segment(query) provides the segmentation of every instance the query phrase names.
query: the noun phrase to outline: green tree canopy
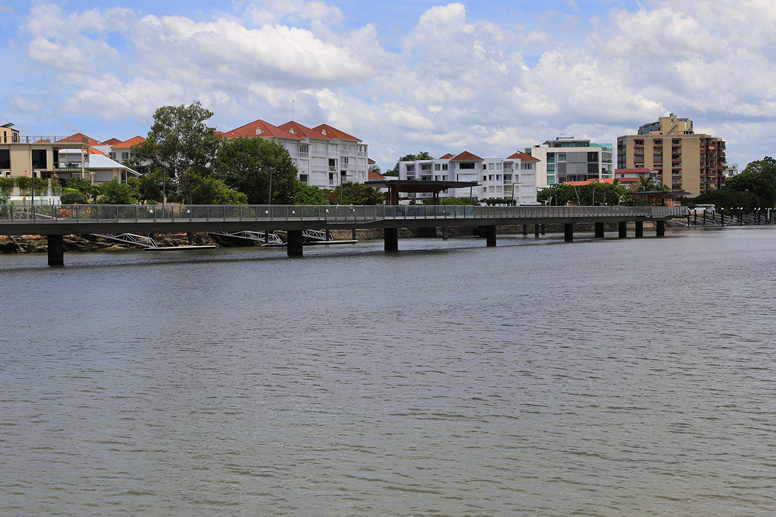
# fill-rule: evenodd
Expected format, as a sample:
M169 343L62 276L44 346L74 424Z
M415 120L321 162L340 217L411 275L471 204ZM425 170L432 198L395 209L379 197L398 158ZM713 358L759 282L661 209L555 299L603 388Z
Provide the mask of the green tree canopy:
M207 126L205 122L212 117L213 113L205 108L198 101L188 106L165 106L157 109L154 115L154 122L148 135L147 140L131 148L130 165L138 170L153 170L157 168L167 169L175 185L165 185L166 192L177 191L190 203L193 191L197 186L197 180L211 175L216 156L221 146L221 138L215 135L215 128Z
M297 181L295 185L294 204L299 205L328 205L329 203L327 196L326 197L327 192L319 188L303 184Z
M104 204L134 204L138 201L132 194L130 186L126 183L120 183L114 179L113 181L105 183L99 186L99 203Z
M247 204L247 198L246 194L230 189L222 180L212 177L198 179L200 180L196 182L196 187L192 190L192 204Z
M427 160L431 160L435 159L426 151L422 151L416 154L409 154L401 157L394 167L393 169L387 171L382 175L387 176L399 176L399 162L404 161Z
M100 189L98 185L92 184L90 180L79 177L69 177L66 181L66 188L71 189L75 189L83 194L88 202L88 199L95 200L100 193Z
M380 204L384 201L385 197L379 190L373 187L357 183L348 182L344 182L341 187L329 192L328 199L331 204L340 204L341 198L341 204L368 205Z
M271 204L294 204L294 189L297 182L297 171L286 149L280 144L257 137L232 138L225 141L216 161L216 169L218 176L230 187L246 194L249 204L260 204L267 203L271 184Z

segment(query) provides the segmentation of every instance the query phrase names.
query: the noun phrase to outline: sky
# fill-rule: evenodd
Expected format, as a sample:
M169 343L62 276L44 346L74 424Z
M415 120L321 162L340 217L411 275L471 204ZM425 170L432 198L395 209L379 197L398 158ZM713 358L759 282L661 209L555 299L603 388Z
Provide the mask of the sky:
M728 163L744 168L749 162L773 155L776 123L776 3L771 0L600 0L487 0L452 2L417 0L370 1L356 0L164 0L0 0L0 54L4 75L0 92L0 124L11 122L25 136L66 136L79 132L101 141L147 135L158 107L199 102L214 114L207 124L225 132L260 118L277 126L292 119L311 128L325 122L364 141L381 170L391 169L400 156L425 150L435 157L469 151L483 158L502 157L560 136L586 138L598 143L615 143L618 136L636 133L638 127L672 113L693 120L695 131L725 139Z

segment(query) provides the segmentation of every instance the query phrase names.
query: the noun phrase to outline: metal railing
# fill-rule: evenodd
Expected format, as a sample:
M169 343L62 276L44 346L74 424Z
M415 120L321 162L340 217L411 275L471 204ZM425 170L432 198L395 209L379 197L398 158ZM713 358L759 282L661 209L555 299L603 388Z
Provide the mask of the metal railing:
M622 206L585 206L581 207L519 206L488 207L464 205L363 205L350 207L345 205L122 205L72 205L0 205L0 222L22 222L33 223L37 220L68 222L125 222L156 221L170 222L181 221L317 221L327 223L365 223L388 220L487 219L521 219L618 218L627 217L657 219L686 216L686 207Z

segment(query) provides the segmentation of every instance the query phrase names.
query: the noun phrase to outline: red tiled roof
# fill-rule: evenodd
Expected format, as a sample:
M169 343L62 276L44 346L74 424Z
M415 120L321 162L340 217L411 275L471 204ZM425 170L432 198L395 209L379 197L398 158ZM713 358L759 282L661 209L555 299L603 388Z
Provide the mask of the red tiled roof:
M450 159L454 157L455 156L450 153L446 153L446 154L440 157L440 159Z
M60 140L57 142L70 143L88 143L88 145L101 145L101 142L98 141L81 133L77 133L68 137Z
M89 155L97 154L101 155L105 155L105 153L93 147L89 147L87 151Z
M325 139L330 140L335 137L328 135L324 135L320 132L307 127L294 121L290 121L278 127L281 129L287 131L293 135L309 138Z
M326 124L322 124L312 129L328 137L337 139L357 141L360 142L361 140L346 133L333 127Z
M133 146L146 141L146 139L140 136L136 136L126 141L121 142L112 146L114 148L129 148Z
M519 151L514 154L513 155L508 157L507 159L519 159L524 162L536 162L540 161L539 159L527 154Z
M615 173L634 173L647 174L651 172L651 169L643 168L625 168L621 169L615 169Z
M483 159L473 154L466 151L451 159L451 161L482 161Z
M368 171L368 179L371 180L384 180L385 178L384 176L376 173L372 171Z
M114 146L121 143L121 141L116 138L112 138L108 140L107 140L102 143L104 145Z
M270 137L301 140L302 137L292 134L285 130L261 120L257 120L223 134L225 138L255 137L272 138Z

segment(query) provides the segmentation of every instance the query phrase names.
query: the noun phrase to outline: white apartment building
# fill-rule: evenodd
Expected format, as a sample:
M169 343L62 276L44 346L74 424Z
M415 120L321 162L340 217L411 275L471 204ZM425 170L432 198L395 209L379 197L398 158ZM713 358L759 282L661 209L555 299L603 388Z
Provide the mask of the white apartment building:
M488 199L505 199L514 200L518 204L536 204L536 165L539 160L519 151L507 158L481 158L469 152L464 152L456 156L447 154L438 159L429 160L399 161L399 180L434 181L452 181L479 182L479 187L467 188L452 188L441 193L439 197L452 197L467 198L472 196L483 202ZM432 197L431 193L416 193L414 198L419 200L425 197Z
M257 120L246 125L223 134L225 138L253 137L261 137L278 143L286 149L298 171L298 178L301 183L321 188L335 188L343 182L363 183L368 180L368 146L359 139L328 125L323 124L311 129L296 122L290 121L278 127L261 120Z
M540 190L552 185L573 181L585 181L591 179L614 179L613 144L599 144L583 139L577 139L573 137L558 137L554 140L548 141L526 150L531 156L538 159L536 172L537 188Z

